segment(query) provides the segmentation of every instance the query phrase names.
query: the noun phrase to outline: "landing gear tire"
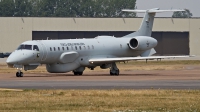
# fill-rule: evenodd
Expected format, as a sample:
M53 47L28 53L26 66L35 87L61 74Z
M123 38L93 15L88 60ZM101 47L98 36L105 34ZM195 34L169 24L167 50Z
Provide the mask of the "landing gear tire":
M112 63L110 70L110 75L113 76L118 76L119 74L119 70L116 65L116 63Z
M110 71L110 75L113 76L118 76L119 74L119 70L115 70L117 71Z
M79 75L83 75L83 72L79 72Z
M75 76L79 76L83 75L83 71L85 70L85 67L80 67L72 71L73 72Z
M119 74L119 70L116 70L116 71L115 75L118 76Z
M19 72L16 72L16 77L19 77Z
M74 72L75 77L76 76L80 76L83 75L83 72Z
M23 72L16 72L16 77L23 77Z
M20 72L20 77L23 77L23 72Z

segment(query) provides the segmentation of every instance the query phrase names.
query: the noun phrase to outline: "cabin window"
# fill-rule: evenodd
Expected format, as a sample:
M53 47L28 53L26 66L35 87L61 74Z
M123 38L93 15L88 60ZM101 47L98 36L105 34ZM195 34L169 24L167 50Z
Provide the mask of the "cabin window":
M75 46L76 51L77 50L77 46Z
M81 46L79 46L80 51L81 50Z
M69 50L69 47L67 47L67 50Z
M62 47L63 51L65 50L64 47Z
M60 47L58 47L58 51L60 51Z
M52 48L50 46L50 51L52 51Z
M56 48L54 46L54 51L56 51Z

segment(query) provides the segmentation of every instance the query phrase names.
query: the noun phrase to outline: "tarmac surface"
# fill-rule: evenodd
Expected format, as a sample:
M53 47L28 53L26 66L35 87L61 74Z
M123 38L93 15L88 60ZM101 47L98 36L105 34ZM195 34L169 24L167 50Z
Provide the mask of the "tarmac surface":
M118 76L110 76L109 73L109 69L106 73L105 71L101 72L95 72L95 70L90 72L84 72L83 76L75 76L71 73L61 74L55 74L45 73L37 74L39 73L32 74L28 74L24 72L24 77L20 78L15 77L15 73L0 73L0 88L19 89L200 89L200 65L189 65L184 68L185 69L177 70L146 70L124 71L120 71L120 75ZM0 63L5 63L5 59L0 59Z
M25 76L21 78L19 78L15 77L15 73L12 74L10 73L3 74L2 72L0 75L0 88L25 89L200 89L200 65L197 66L188 66L184 69L180 70L161 70L139 71L140 70L132 71L121 71L121 74L118 76L110 76L109 77L108 72L85 72L83 76L75 76L74 77L72 73L60 74L52 74L48 73L38 74L24 74Z

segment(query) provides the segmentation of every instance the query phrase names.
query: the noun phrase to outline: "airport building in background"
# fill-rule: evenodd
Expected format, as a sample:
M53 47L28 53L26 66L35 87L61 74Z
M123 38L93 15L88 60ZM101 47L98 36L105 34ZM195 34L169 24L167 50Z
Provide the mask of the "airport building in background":
M11 52L15 50L22 42L30 40L37 40L56 39L64 39L93 38L97 36L104 35L108 35L117 37L121 37L139 29L140 25L142 21L142 18L54 18L20 17L0 17L0 52ZM155 18L154 23L152 37L158 40L158 44L156 48L157 55L200 55L200 18L187 18L183 19L179 18Z

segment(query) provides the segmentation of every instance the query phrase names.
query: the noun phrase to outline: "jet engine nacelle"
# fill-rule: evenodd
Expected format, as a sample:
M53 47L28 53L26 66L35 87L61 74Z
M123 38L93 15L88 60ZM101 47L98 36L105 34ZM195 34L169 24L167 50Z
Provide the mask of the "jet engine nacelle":
M46 66L46 70L50 73L64 73L72 71L80 67L80 65L75 62L71 63L63 64L47 64Z
M129 41L128 45L131 49L136 50L142 50L140 51L148 50L155 47L157 44L157 40L151 37L143 36L138 36L133 38Z

